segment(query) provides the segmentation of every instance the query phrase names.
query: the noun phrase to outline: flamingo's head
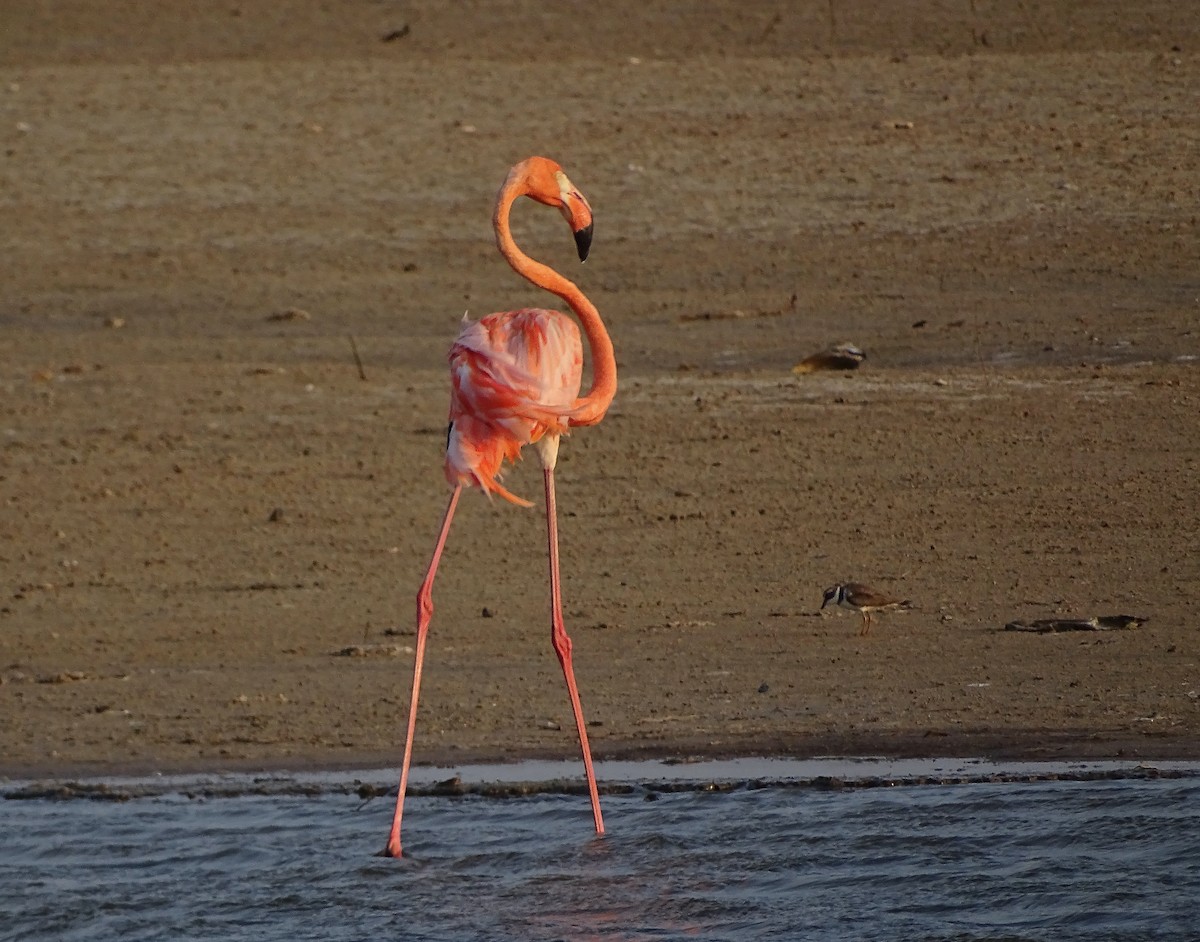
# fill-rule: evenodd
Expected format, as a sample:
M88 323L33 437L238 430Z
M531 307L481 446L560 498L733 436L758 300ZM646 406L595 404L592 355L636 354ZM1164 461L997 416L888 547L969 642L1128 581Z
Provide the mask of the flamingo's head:
M580 260L585 261L589 251L593 230L593 217L590 205L586 199L571 182L557 162L543 157L531 157L518 166L525 177L527 195L540 203L558 208L571 227Z

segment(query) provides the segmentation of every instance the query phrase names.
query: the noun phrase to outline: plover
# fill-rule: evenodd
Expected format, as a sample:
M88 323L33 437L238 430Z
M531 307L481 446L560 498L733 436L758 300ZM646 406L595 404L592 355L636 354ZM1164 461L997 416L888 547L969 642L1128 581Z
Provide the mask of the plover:
M821 608L824 609L830 603L859 612L864 620L859 635L865 635L869 633L871 625L871 616L873 612L893 609L910 609L911 601L893 598L860 583L850 582L835 585L825 590Z

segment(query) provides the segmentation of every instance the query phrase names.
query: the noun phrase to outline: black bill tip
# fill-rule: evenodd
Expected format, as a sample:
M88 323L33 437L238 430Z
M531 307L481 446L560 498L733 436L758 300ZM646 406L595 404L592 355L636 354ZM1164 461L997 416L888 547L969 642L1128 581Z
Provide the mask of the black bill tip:
M574 234L578 255L581 262L586 261L588 256L593 234L593 225L589 224L584 228L577 231Z

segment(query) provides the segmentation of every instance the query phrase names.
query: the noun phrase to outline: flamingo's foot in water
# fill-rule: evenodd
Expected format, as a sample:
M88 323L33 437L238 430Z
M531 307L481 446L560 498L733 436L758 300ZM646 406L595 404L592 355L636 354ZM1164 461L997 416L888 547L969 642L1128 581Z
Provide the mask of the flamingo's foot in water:
M376 856L388 858L400 858L403 856L400 842L398 838L390 838L385 848L377 853Z

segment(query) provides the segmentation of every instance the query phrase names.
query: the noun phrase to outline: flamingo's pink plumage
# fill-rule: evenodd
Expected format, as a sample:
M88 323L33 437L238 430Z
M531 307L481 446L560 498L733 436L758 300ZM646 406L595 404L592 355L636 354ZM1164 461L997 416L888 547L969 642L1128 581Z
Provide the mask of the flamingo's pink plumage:
M583 353L579 329L572 319L556 311L533 308L489 315L478 321L465 321L449 355L452 386L445 474L451 486L475 486L525 507L532 503L514 495L499 483L502 462L515 461L522 447L537 442L546 434L560 435L567 431L570 411L578 396L582 378Z

